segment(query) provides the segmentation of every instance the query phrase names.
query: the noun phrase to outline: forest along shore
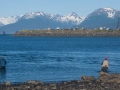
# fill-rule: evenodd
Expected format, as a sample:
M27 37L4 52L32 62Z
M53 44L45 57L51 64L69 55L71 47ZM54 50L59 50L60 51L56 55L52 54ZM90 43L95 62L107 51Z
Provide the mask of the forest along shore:
M35 81L31 80L26 82L17 84L13 84L9 82L3 83L5 84L1 83L0 84L0 90L119 90L120 88L120 74L116 73L110 74L104 72L100 72L99 75L99 76L96 80L96 78L93 77L95 76L83 76L82 75L81 80L68 81L64 82L66 81L59 83L44 83L40 81Z
M101 36L104 37L120 37L120 30L21 30L20 32L16 32L16 33L12 35L14 36L76 36L91 37L97 37Z

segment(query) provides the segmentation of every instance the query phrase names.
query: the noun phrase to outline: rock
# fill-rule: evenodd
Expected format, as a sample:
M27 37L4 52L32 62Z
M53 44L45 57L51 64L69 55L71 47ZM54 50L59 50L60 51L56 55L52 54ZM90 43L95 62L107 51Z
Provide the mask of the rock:
M52 90L55 90L57 88L56 84L51 84L49 85Z
M98 79L103 82L107 82L108 81L109 77L108 73L104 72L100 72Z
M8 86L12 85L11 84L8 80L5 85Z
M41 90L41 86L37 86L36 85L35 90Z
M83 76L82 75L81 80L86 81L94 81L97 80L93 77L95 76Z
M102 82L104 82L108 83L106 82L111 83L120 83L120 74L115 73L113 74L109 74L104 72L100 72L98 79L99 80Z
M64 84L67 84L67 82L64 82Z
M29 80L31 81L27 81L27 84L32 84L36 85L39 84L43 85L43 82L38 81L34 80Z
M30 89L30 86L25 86L25 89Z

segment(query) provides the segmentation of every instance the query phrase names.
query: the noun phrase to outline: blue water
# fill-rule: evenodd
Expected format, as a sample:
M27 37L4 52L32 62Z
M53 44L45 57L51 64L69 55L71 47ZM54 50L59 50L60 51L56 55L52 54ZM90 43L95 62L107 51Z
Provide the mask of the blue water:
M9 35L5 35L7 36L0 35L0 56L4 55L7 62L6 70L0 70L0 82L10 81L11 82L25 82L29 80L37 80L45 82L56 82L70 80L80 80L81 76L86 75L98 77L101 67L101 62L103 61L104 57L108 57L110 66L109 69L109 73L113 73L117 72L120 73L120 38L118 37L16 37Z

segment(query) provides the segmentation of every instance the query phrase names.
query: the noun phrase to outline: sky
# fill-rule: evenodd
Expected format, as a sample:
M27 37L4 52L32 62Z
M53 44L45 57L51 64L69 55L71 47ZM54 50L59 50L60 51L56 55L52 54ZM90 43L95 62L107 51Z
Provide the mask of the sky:
M41 11L48 14L54 14L52 15L58 14L63 15L67 15L72 12L74 12L78 15L84 17L85 17L97 9L102 8L112 8L116 10L120 10L120 0L0 0L0 17L10 16L23 15L30 12L39 12Z

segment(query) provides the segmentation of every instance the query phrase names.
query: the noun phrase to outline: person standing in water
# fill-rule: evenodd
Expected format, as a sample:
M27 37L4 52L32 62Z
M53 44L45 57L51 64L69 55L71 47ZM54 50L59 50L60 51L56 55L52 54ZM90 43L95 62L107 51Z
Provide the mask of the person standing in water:
M6 59L5 61L4 56L2 56L2 59L0 61L0 69L5 69L6 65Z
M108 63L108 58L106 56L105 58L101 65L102 65L101 71L106 72L108 72L109 62Z

